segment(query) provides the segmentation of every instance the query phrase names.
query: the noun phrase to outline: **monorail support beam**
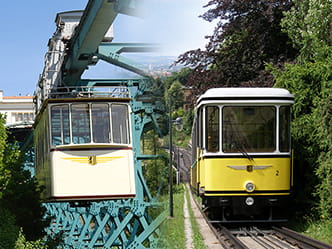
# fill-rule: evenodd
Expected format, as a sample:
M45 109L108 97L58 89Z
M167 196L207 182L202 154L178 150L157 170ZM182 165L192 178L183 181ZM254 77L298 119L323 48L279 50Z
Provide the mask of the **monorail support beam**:
M135 15L136 10L140 0L89 0L88 4L81 19L80 23L76 30L73 38L71 38L70 45L68 48L69 53L65 57L63 67L63 83L67 86L72 86L76 84L85 70L89 63L83 58L85 54L90 54L96 52L96 49L103 40L106 33L118 14L121 13Z

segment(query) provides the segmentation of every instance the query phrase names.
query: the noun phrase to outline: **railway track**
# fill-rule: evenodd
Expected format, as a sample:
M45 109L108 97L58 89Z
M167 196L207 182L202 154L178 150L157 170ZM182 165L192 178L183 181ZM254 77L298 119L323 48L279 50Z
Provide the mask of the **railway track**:
M289 229L285 228L272 227L268 229L263 229L256 227L242 227L230 229L223 226L217 226L212 229L216 229L217 236L220 242L224 248L247 249L332 249L332 246L303 235Z
M226 227L218 223L214 223L210 222L195 200L194 200L200 211L203 217L207 222L222 246L227 249L332 249L332 245L329 245L296 232L284 227L277 227L273 226L262 228L254 226L239 227ZM182 161L179 166L184 182L189 178L190 157L191 151L180 149Z

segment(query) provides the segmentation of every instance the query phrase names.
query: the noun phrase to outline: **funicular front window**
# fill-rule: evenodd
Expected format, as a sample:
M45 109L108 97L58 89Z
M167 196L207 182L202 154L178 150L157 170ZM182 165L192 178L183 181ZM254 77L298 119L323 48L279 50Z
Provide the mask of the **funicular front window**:
M72 124L72 142L75 144L91 143L90 126L90 118L89 105L87 104L74 104L71 106Z
M127 144L131 141L129 141L128 132L128 110L127 106L123 105L120 105L114 104L112 105L111 106L111 110L112 130L112 139L114 143L122 143Z
M130 143L129 134L129 117L128 106L123 104L93 103L70 104L52 105L50 110L52 145L76 144L97 143L109 143L128 144Z
M222 120L223 124L222 137L222 147L223 152L230 153L263 152L274 152L276 149L276 108L272 106L225 106L223 110Z
M52 125L51 129L52 139L52 145L69 144L70 142L70 132L69 113L69 109L68 105L56 105L58 106L53 106L51 109L51 115Z
M91 109L92 113L92 117L93 137L93 142L98 143L109 143L110 141L110 121L109 116L110 118L109 112L109 108L108 104L92 104L92 108Z

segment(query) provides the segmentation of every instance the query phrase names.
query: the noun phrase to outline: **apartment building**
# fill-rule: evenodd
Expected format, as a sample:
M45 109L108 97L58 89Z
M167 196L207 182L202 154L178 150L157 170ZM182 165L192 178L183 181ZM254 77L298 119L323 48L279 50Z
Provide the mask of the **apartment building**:
M3 90L0 90L0 113L5 115L6 122L6 126L12 128L26 128L31 127L34 121L33 100L33 96L4 96Z

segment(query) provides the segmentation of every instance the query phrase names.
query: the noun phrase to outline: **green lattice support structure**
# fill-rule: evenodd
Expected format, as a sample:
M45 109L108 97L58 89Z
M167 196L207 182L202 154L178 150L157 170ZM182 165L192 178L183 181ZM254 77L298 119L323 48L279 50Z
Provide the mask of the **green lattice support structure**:
M76 206L67 202L59 203L46 203L44 205L47 210L46 219L50 219L50 225L47 229L48 235L52 237L61 237L63 241L61 246L64 248L119 248L123 249L136 248L158 248L158 240L160 235L159 227L165 219L167 215L163 204L156 201L151 195L143 175L141 160L158 158L158 155L142 155L140 148L140 140L143 134L147 129L152 127L158 129L157 119L162 111L152 103L137 101L142 94L144 95L143 88L147 89L148 80L142 79L140 80L122 80L121 85L125 82L129 88L131 95L131 102L132 136L134 152L134 159L136 190L136 197L132 199L101 201L90 202L83 205L79 202ZM111 84L112 80L104 80L104 84ZM113 84L120 84L116 80Z

